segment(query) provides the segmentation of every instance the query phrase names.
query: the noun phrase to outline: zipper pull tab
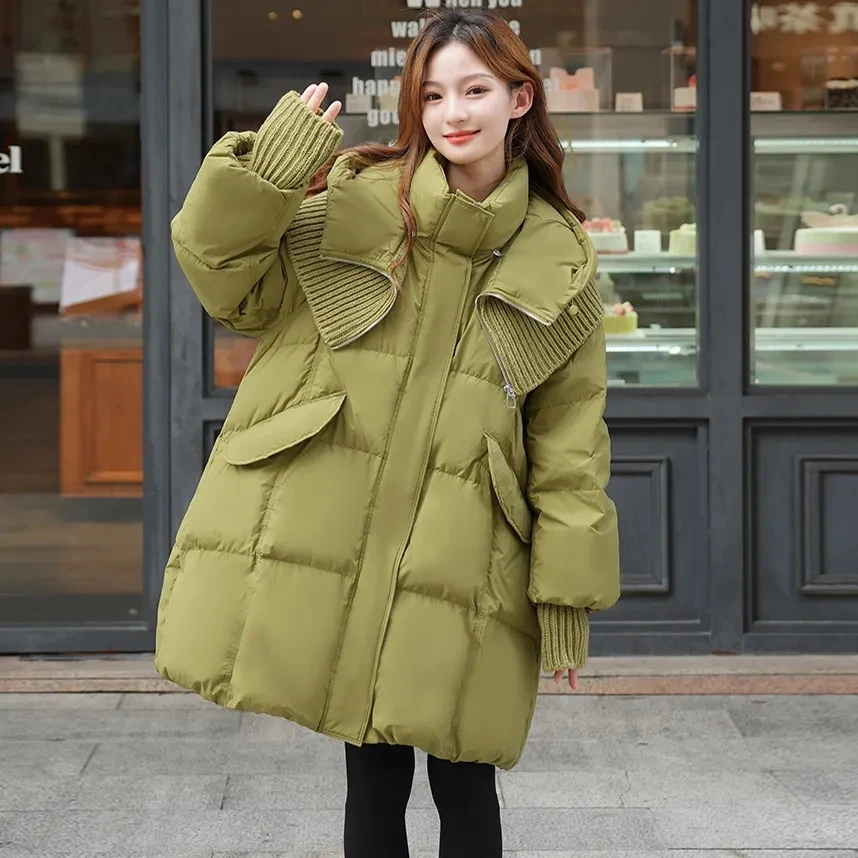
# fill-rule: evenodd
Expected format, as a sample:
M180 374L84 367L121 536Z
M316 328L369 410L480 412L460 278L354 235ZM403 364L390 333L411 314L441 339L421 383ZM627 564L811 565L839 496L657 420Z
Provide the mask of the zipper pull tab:
M506 407L511 410L515 410L516 406L516 395L514 390L512 386L508 383L504 385L504 390L506 393Z

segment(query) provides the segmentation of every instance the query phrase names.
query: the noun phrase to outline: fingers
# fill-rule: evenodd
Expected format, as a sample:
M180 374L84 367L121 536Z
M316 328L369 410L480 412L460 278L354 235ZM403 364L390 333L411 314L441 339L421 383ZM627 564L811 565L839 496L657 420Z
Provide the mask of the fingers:
M328 108L323 115L323 119L329 122L333 122L338 115L342 107L342 103L339 101L334 101Z
M312 84L307 87L301 95L301 99L314 114L318 113L321 106L328 91L328 84L324 82L317 84ZM325 121L332 122L334 121L342 108L342 103L339 101L334 101L327 109L322 117Z
M574 690L578 690L578 673L577 669L570 669L567 671L568 677L568 685ZM562 679L564 671L562 670L554 671L554 683L559 685Z

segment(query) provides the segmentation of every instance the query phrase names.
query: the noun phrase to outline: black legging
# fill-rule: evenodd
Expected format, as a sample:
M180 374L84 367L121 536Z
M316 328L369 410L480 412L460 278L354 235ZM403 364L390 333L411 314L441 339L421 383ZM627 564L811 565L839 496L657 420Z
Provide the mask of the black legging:
M414 748L408 745L376 744L367 743L359 747L345 743L347 786L344 833L344 858L409 858L406 832L405 813L411 791L415 766ZM487 763L451 762L426 754L430 788L441 822L439 858L502 858L502 835L499 804L495 784L495 766Z

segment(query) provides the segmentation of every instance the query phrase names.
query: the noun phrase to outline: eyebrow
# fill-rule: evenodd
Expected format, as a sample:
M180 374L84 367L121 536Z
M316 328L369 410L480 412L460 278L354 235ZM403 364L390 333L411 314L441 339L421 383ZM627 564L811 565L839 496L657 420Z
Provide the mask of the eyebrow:
M492 75L485 73L476 73L464 77L460 80L463 83L476 78L487 78L491 80L495 80ZM424 81L422 86L441 86L441 84L435 81Z

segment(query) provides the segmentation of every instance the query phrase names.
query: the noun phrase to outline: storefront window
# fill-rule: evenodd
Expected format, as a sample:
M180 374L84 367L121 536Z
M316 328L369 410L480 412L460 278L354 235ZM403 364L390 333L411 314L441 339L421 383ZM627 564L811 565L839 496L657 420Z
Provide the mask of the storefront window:
M858 3L820 0L814 3L761 2L752 4L752 130L754 138L753 250L754 258L750 295L753 338L752 383L768 385L858 385Z
M459 0L459 5L499 8L526 44L544 80L552 119L568 153L564 173L571 196L588 215L587 225L601 254L599 285L607 310L606 324L611 382L619 385L692 386L697 384L697 274L696 197L697 7L695 0L589 0L560 4L536 0ZM330 98L345 103L338 121L345 130L344 147L367 141L390 142L396 135L398 85L404 53L416 32L416 15L423 0L375 0L358 4L341 0L294 5L288 12L248 10L230 0L212 0L213 138L231 129L256 129L282 93L322 79L330 84ZM214 384L236 385L252 353L252 345L218 330L214 338Z
M139 618L142 587L142 394L139 91L139 3L122 0L91 0L87 3L56 0L3 0L0 9L0 455L0 624L112 622Z

